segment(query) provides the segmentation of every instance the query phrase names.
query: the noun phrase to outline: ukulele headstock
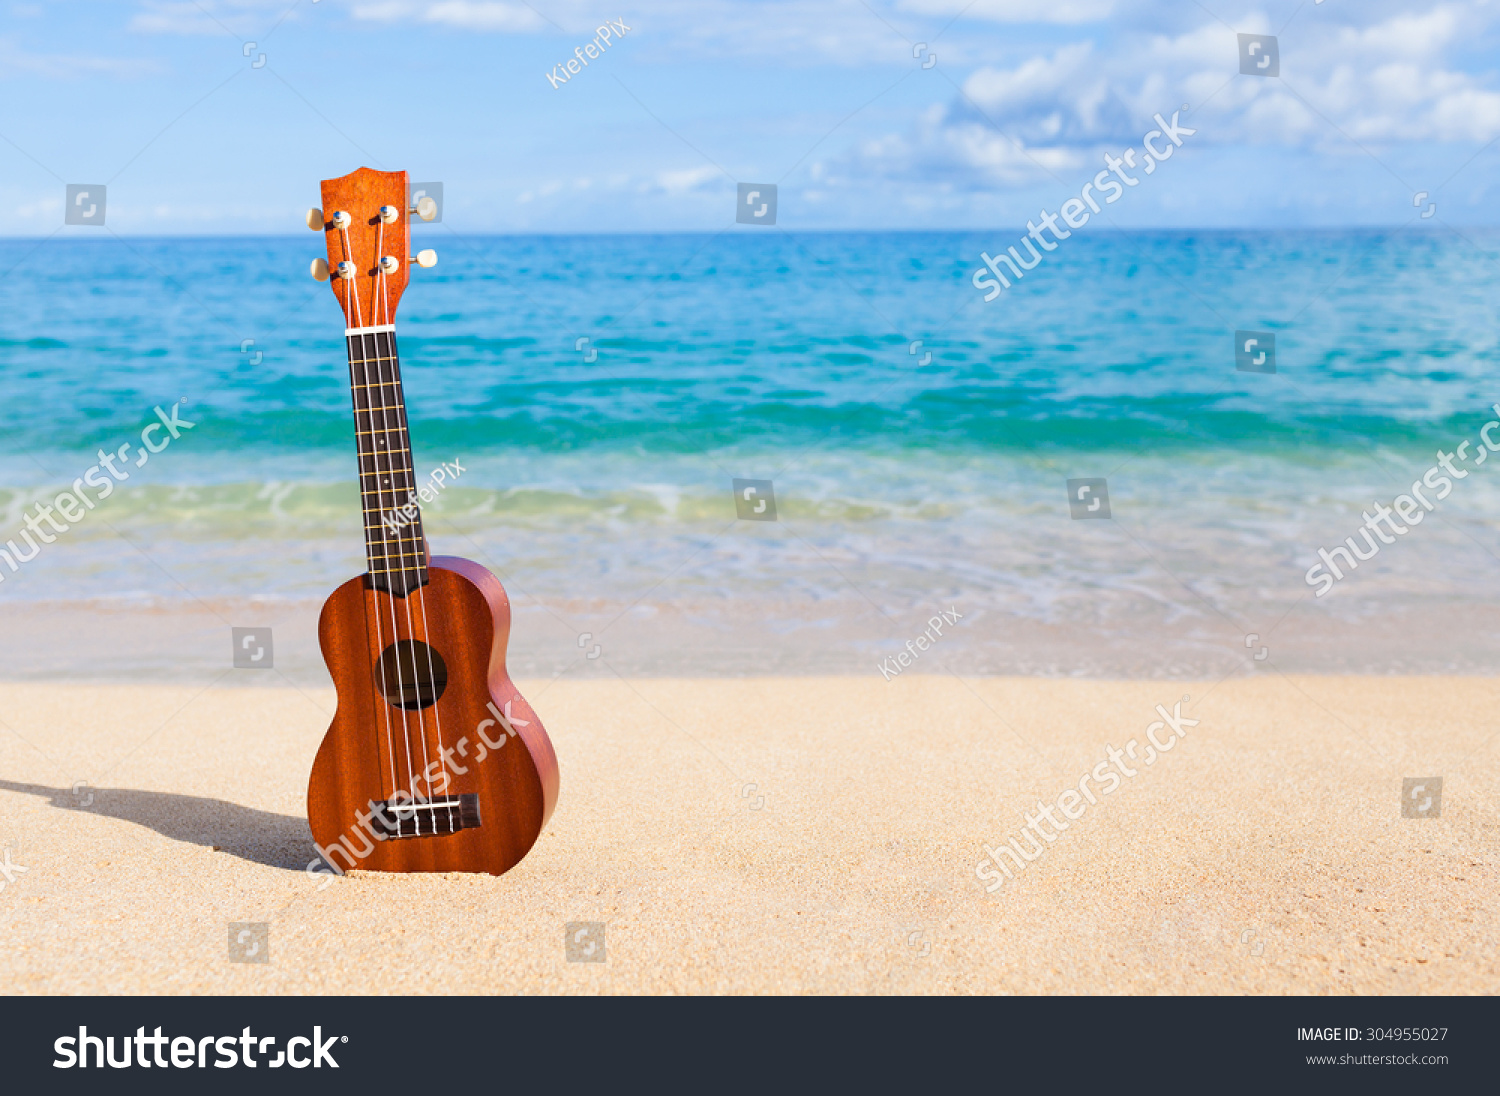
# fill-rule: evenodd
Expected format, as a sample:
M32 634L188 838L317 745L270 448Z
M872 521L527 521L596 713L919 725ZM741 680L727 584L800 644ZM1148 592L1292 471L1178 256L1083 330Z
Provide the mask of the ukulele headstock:
M423 251L415 258L410 257L409 214L414 213L429 221L436 207L425 197L416 209L407 208L408 182L407 172L381 172L363 167L350 174L321 182L322 208L308 210L307 227L324 231L327 259L312 262L312 275L319 280L328 279L345 315L348 328L392 324L401 296L408 283L410 262L429 267L436 262L435 252Z

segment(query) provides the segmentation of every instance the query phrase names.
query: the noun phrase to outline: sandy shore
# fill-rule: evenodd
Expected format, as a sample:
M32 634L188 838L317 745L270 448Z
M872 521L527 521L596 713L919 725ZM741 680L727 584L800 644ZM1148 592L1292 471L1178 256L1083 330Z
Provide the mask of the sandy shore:
M311 853L303 803L309 766L334 704L332 690L242 685L248 674L195 685L0 685L0 836L13 876L0 892L0 991L8 993L508 993L512 992L1141 993L1494 993L1500 985L1500 887L1496 887L1500 742L1493 682L1482 678L1283 677L1270 671L1217 683L1101 682L935 676L522 682L553 736L563 769L560 807L535 851L507 877L352 875L321 888L303 872ZM1129 776L1059 833L1032 863L990 894L975 876L985 851L1019 835L1039 800L1055 801L1134 737L1142 749ZM1186 693L1183 715L1200 721L1148 767L1141 762L1157 703L1171 711ZM229 962L228 923L268 922L270 963ZM1438 817L1402 818L1402 778L1442 776ZM605 962L568 962L563 943L568 922L603 923Z

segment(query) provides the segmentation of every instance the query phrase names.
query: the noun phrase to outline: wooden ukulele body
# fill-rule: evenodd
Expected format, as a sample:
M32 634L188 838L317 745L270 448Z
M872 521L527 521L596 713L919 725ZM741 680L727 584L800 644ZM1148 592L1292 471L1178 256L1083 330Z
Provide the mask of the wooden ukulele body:
M326 600L319 626L321 648L339 695L336 714L316 756L308 791L308 818L321 856L341 872L350 869L411 872L467 871L500 874L517 864L535 844L557 801L559 777L555 753L541 722L507 675L505 660L510 624L509 600L499 581L481 565L454 557L433 557L428 564L427 582L403 598L372 587L366 575L345 582ZM381 659L394 643L425 643L445 666L445 683L434 703L424 707L394 703L382 692ZM451 833L439 827L425 833L392 835L370 811L397 792L436 802L461 796L477 798L477 822Z

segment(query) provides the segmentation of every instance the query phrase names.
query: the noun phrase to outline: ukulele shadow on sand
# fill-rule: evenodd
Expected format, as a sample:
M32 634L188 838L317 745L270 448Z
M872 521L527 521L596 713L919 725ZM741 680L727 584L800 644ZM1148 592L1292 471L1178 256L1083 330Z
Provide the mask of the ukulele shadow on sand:
M303 871L315 852L307 818L271 813L212 798L121 788L94 788L82 783L74 790L0 779L0 790L46 797L54 808L84 814L97 814L147 827L171 840L194 844L266 866Z

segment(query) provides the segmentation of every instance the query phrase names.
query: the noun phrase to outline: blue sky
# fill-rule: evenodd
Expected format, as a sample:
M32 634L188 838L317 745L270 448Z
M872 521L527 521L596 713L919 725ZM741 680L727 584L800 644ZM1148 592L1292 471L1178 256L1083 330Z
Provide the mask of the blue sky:
M779 183L779 223L808 229L1010 227L1060 205L1103 167L1103 156L1139 144L1158 110L1198 129L1176 158L1114 210L1121 227L1404 225L1415 216L1415 192L1428 191L1439 222L1457 227L1500 224L1500 2L1406 4L1377 0L1286 0L1274 3L1108 0L773 0L614 0L607 6L570 0L0 0L0 236L47 236L61 224L65 183L108 183L108 228L122 234L295 233L321 179L366 165L445 182L445 221L456 230L511 232L716 231L732 223L736 181ZM545 76L609 20L629 29L566 84L554 88ZM1277 35L1281 77L1240 76L1236 32Z

